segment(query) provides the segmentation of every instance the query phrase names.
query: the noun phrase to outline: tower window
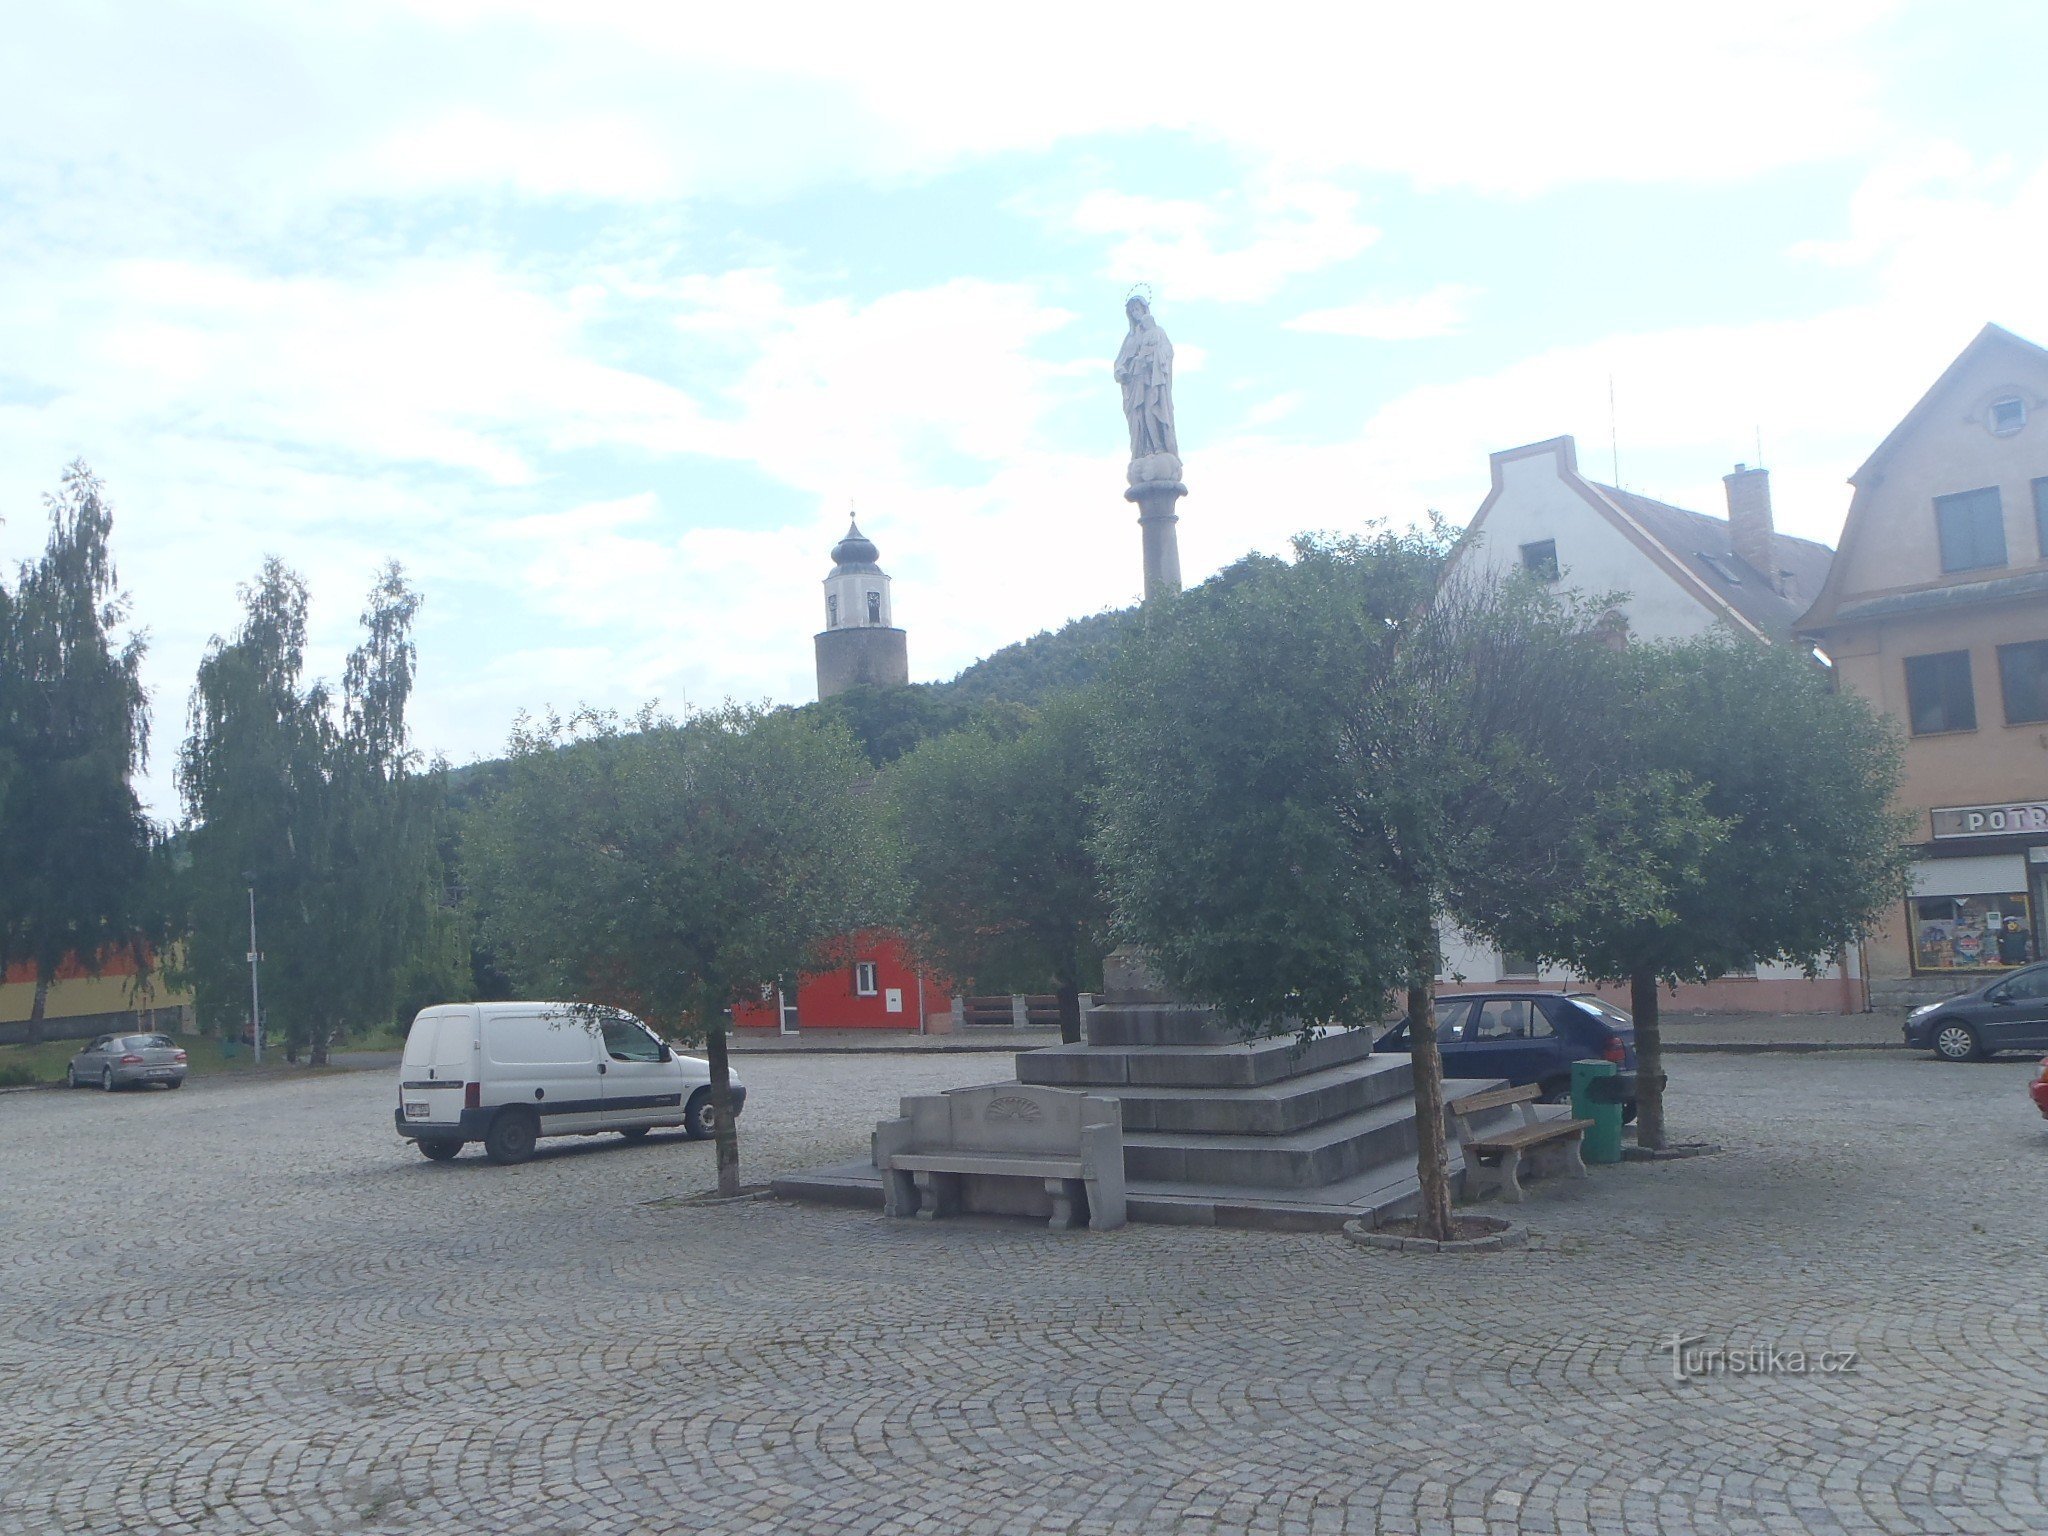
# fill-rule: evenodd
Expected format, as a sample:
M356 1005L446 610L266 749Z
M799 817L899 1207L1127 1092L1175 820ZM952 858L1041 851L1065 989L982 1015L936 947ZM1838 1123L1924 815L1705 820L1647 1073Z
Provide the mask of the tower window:
M878 625L882 623L881 608L881 592L872 590L867 593L867 620L870 625Z
M827 598L828 629L838 627L839 617L838 598L837 594L829 594Z

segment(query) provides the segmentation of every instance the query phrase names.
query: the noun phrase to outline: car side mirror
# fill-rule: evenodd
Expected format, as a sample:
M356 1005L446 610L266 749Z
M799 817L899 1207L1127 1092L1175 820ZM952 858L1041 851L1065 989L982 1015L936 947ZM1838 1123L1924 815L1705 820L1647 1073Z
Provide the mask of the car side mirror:
M665 1063L673 1061L676 1054L666 1042L662 1042L659 1048L660 1052L659 1060Z
M2005 1004L2011 1002L2011 994L2007 989L2001 986L1986 993L1986 1000L1996 1004Z

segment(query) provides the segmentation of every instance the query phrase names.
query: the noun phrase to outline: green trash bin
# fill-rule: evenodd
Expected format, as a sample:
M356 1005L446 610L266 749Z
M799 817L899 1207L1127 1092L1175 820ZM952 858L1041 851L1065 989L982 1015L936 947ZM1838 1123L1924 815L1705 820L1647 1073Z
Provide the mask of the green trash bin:
M1586 1059L1572 1063L1571 1101L1573 1118L1592 1121L1592 1126L1584 1133L1581 1149L1584 1161L1589 1164L1613 1164L1621 1161L1621 1137L1623 1122L1623 1097L1616 1090L1623 1085L1615 1081L1619 1071L1615 1063L1602 1059Z

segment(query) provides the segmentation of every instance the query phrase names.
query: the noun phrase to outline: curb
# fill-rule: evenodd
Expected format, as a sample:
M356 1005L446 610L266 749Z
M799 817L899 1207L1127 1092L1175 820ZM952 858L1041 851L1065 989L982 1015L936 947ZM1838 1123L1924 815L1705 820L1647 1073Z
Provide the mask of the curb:
M1637 1162L1668 1162L1718 1154L1725 1150L1721 1145L1709 1143L1683 1143L1656 1149L1627 1145L1621 1148L1622 1161Z
M1341 1230L1345 1239L1356 1247L1386 1251L1423 1252L1454 1255L1492 1253L1525 1247L1529 1237L1528 1229L1520 1224L1497 1217L1473 1218L1500 1222L1500 1230L1478 1238L1463 1240L1438 1240L1371 1230L1361 1221L1355 1220L1345 1223Z
M1744 1042L1675 1042L1667 1040L1661 1045L1665 1053L1726 1053L1730 1054L1817 1053L1843 1051L1892 1051L1912 1049L1902 1041L1864 1042L1806 1042L1784 1041Z

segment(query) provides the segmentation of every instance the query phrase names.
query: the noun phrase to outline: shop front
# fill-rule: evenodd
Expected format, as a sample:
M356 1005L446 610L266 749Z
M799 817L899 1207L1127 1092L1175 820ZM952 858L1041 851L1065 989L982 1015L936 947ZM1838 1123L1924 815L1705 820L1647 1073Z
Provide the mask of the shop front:
M1906 927L1913 976L1934 979L1982 977L2033 963L2048 952L2048 801L2034 800L1999 804L1936 808L1930 814L1931 836L1912 872Z

